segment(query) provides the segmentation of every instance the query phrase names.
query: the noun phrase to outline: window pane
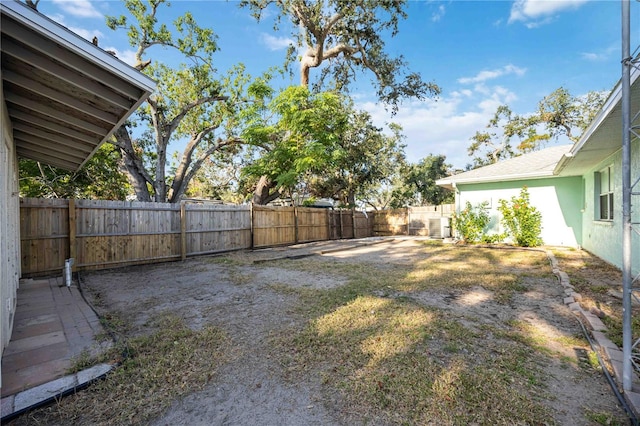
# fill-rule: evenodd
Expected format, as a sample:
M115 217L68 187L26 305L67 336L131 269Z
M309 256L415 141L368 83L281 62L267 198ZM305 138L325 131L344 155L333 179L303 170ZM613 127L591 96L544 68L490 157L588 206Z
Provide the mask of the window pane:
M609 220L613 220L614 207L613 200L613 193L609 193L608 196L609 213L608 218Z
M599 215L599 219L604 220L608 219L608 197L606 194L600 196L599 203L600 210Z
M606 168L599 174L600 178L600 194L605 194L609 192L609 170L610 169Z

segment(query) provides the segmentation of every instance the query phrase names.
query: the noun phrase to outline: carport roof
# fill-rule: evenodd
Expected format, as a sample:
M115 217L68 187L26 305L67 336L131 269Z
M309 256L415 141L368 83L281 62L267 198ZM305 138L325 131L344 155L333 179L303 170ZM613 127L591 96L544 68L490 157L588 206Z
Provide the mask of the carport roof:
M152 92L156 85L153 80L98 47L25 5L13 0L7 1L3 0L0 5L2 88L13 131L14 140L18 156L35 160L72 171L79 169L95 152L102 143L111 136Z

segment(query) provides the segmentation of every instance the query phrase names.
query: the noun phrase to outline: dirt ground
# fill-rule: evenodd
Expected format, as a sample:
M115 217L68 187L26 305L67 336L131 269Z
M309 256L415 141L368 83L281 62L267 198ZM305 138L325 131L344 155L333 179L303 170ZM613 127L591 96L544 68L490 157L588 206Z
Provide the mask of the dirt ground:
M82 274L82 284L102 309L119 311L134 327L134 333L145 333L148 323L155 315L168 311L176 313L187 320L191 327L197 329L207 324L214 324L227 332L233 344L230 358L206 388L175 402L162 418L155 420L156 425L329 425L364 424L363 420L344 410L339 393L324 389L321 380L313 374L293 380L286 367L279 362L277 349L270 344L271 337L304 327L305 321L297 308L298 300L295 291L282 291L283 287L329 289L343 285L344 281L336 277L278 267L269 260L288 256L301 262L312 253L318 258L333 262L375 262L380 265L410 265L424 257L424 248L411 238L381 241L371 240L357 247L350 241L311 244L288 248L235 253L224 257L200 257L185 261ZM546 327L549 335L558 334L575 335L581 332L576 319L562 303L563 290L554 278L529 277L526 292L519 294L507 305L493 301L490 292L479 285L470 292L422 292L411 296L418 303L450 311L462 320L472 317L488 324L496 324L513 318ZM578 369L566 369L551 364L545 367L549 378L548 387L555 396L547 401L550 417L555 423L571 425L591 424L584 416L585 409L611 413L616 420L625 417L603 376ZM567 353L567 357L581 357L581 353Z

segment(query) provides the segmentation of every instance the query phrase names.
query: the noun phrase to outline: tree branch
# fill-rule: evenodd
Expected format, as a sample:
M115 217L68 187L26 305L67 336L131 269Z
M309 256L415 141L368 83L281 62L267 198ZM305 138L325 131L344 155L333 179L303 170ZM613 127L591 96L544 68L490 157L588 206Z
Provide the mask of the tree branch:
M184 193L189 183L193 178L203 163L210 155L224 147L243 142L241 138L231 138L223 141L219 139L212 145L198 155L195 161L191 161L192 155L195 148L199 143L196 140L200 141L207 134L215 130L215 128L209 128L202 132L195 138L190 141L189 145L193 145L188 152L186 150L172 185L169 196L169 202L177 202ZM188 158L188 162L184 161Z
M196 107L210 102L225 101L230 98L227 96L217 95L215 96L203 97L196 100L182 107L180 111L167 125L167 133L172 134L186 115L190 111Z

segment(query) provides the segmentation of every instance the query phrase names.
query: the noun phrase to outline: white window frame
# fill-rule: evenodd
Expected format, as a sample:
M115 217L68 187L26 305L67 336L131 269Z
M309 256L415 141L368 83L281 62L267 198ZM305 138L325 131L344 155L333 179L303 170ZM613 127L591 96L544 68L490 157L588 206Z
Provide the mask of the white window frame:
M609 222L613 221L615 212L614 207L614 193L613 172L613 166L611 165L602 169L596 173L595 197L596 199L596 220Z

